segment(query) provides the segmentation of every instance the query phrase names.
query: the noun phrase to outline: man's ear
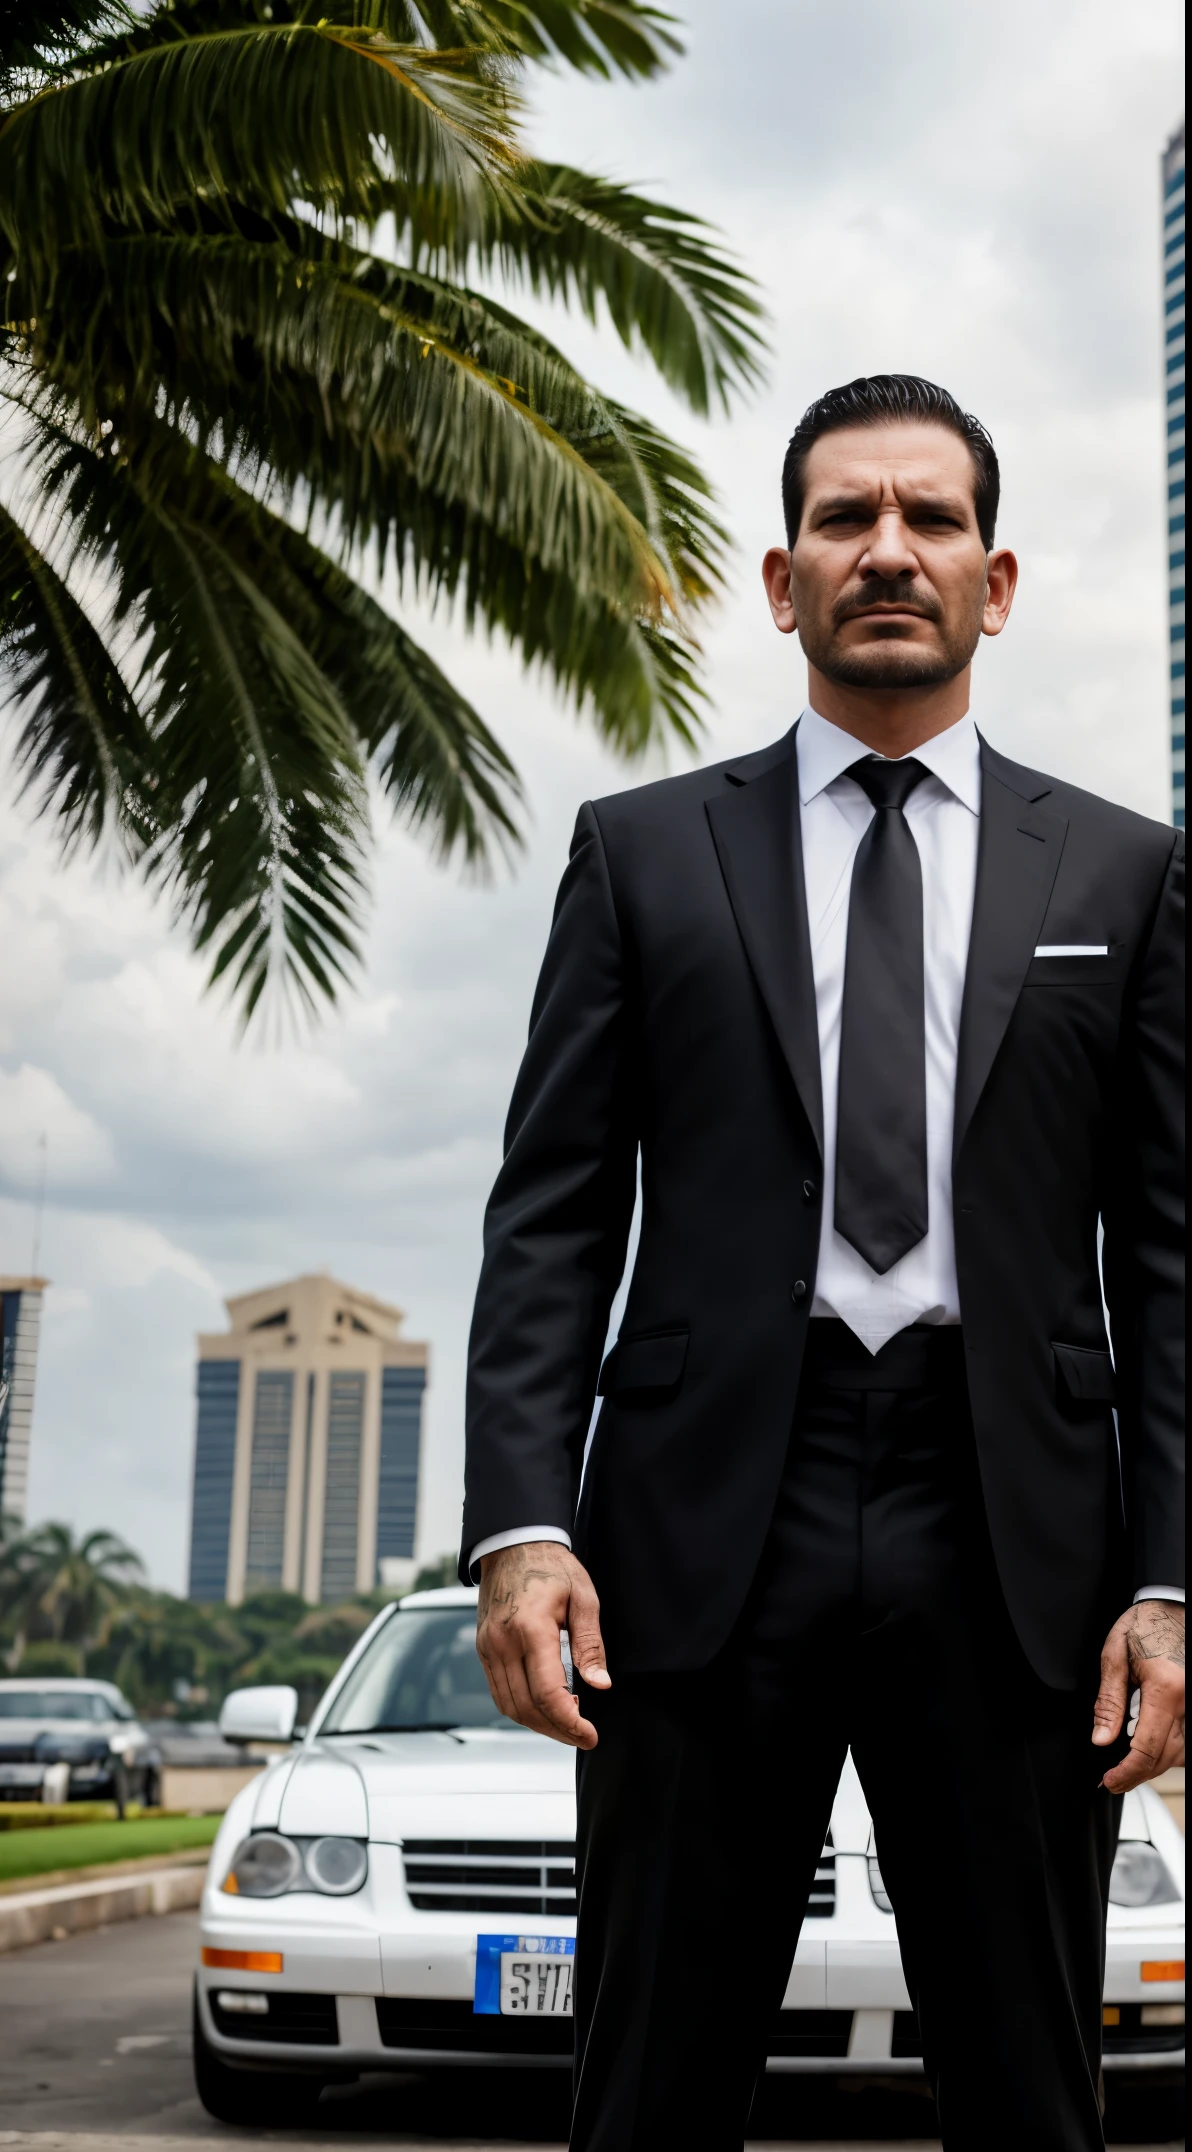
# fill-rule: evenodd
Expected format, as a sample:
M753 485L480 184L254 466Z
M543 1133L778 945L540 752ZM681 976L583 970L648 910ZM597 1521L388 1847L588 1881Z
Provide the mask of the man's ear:
M762 576L774 624L782 634L793 634L797 627L791 585L791 554L786 548L772 547L763 555Z
M1016 557L1009 549L1001 548L989 553L987 564L987 594L982 620L982 633L987 636L995 636L1001 633L1009 616L1015 593L1018 577L1018 565Z

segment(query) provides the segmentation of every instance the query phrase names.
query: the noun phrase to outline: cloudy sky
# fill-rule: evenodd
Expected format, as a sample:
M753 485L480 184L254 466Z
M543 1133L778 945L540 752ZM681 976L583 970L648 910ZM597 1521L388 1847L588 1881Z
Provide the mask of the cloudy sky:
M1176 0L1007 0L994 12L944 0L856 1L847 9L801 0L686 0L687 56L660 85L603 87L546 76L536 88L531 139L545 152L641 185L716 222L764 288L774 352L768 388L727 421L700 428L603 334L555 320L552 329L587 371L694 445L713 475L736 543L732 588L706 636L712 712L703 752L709 760L776 737L798 712L803 684L798 649L768 626L756 561L780 533L777 472L792 423L815 392L867 370L912 369L940 379L991 427L1003 462L1002 539L1018 549L1024 575L1010 631L979 654L976 714L996 746L1154 815L1165 816L1165 590L1158 153L1181 112L1181 16ZM577 806L631 781L503 651L465 645L439 622L429 637L517 755L531 798L530 842L518 875L479 892L432 868L399 829L385 832L375 861L375 905L362 990L312 1040L273 1050L241 1045L181 941L135 887L80 863L63 870L48 836L0 791L0 1271L29 1266L37 1135L48 1131L49 1193L41 1251L49 1292L35 1410L31 1515L120 1529L162 1585L184 1586L193 1421L193 1332L221 1325L221 1296L321 1265L400 1304L433 1350L421 1540L426 1556L454 1544L460 1492L462 1365L483 1213L535 974Z

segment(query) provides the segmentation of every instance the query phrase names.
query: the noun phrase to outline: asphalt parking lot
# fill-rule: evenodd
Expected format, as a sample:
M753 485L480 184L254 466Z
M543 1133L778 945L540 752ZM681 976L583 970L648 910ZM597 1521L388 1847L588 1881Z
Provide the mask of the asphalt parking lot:
M224 2128L205 2114L194 2095L190 2067L190 1986L196 1951L196 1914L137 1920L0 1957L0 2147L33 2152L111 2152L134 2136L151 2152L276 2140L302 2152L341 2137L437 2152L466 2146L477 2152L564 2146L566 2135L566 2086L564 2076L460 2073L453 2077L370 2078L323 2094L300 2131L239 2132ZM751 2152L792 2145L874 2152L879 2146L938 2147L929 2100L910 2090L888 2094L789 2079L765 2085L750 2140ZM1170 2110L1135 2099L1110 2106L1110 2141L1175 2152L1177 2123Z

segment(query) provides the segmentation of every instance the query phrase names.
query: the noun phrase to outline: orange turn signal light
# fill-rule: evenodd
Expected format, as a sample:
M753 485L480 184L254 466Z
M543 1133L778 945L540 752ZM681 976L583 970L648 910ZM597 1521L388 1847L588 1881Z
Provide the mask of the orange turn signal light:
M1120 2026L1121 2018L1120 2006L1103 2006L1102 2022L1103 2026L1110 2027Z
M1140 1977L1143 1983L1169 1982L1182 1982L1185 1977L1185 1960L1171 1960L1169 1961L1142 1961L1140 1968Z
M201 1946L201 1961L204 1966L215 1969L243 1971L260 1974L281 1974L283 1970L283 1953L276 1952L232 1950Z

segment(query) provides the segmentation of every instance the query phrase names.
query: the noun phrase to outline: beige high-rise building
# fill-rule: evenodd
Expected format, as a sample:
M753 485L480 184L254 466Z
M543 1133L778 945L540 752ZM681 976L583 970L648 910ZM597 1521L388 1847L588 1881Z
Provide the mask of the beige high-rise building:
M311 1602L333 1601L396 1579L415 1555L422 1405L429 1360L428 1346L401 1337L402 1311L323 1274L302 1277L227 1300L230 1331L199 1336L189 1597L238 1604L253 1591L277 1586L299 1592Z

